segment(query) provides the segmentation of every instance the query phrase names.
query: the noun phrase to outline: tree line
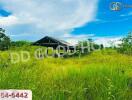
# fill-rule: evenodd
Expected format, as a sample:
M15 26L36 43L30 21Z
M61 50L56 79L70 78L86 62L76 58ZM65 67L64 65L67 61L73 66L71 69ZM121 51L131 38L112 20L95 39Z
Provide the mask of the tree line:
M20 47L26 45L30 45L33 43L26 41L10 41L12 40L8 37L10 36L5 35L5 30L1 28L0 29L0 50L3 50L1 51L6 50L7 50L11 48L12 47ZM116 47L116 50L120 53L125 54L132 55L132 32L129 32L127 36L121 39L121 44L118 45L118 47ZM105 47L101 44L102 45L99 45L95 43L94 43L92 39L88 39L89 42L94 44L94 48L97 49L99 48L102 49ZM77 44L80 45L82 43L85 45L83 46L87 45L87 41L81 41Z

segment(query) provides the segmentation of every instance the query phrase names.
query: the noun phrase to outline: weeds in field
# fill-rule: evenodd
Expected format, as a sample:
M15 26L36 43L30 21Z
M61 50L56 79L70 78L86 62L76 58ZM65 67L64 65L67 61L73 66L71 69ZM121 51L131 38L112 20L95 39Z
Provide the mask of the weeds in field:
M40 60L36 60L31 56L32 59L27 62L21 62L14 64L10 63L9 55L7 54L11 51L0 52L0 88L3 89L29 89L33 91L33 100L131 100L132 96L131 82L132 76L132 57L120 54L113 50L104 50L102 51L96 51L89 55L88 55L81 57L75 57L64 59L66 58L48 58ZM36 47L30 47L30 49L26 48L32 55ZM19 52L19 49L15 51Z

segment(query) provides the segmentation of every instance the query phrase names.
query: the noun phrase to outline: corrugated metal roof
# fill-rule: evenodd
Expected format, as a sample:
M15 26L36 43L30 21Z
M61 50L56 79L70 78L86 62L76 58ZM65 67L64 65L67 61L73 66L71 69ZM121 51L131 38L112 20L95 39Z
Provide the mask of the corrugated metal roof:
M46 38L47 40L47 38L56 42L60 44L68 46L73 46L71 44L63 40L57 39L49 36L45 36L45 37L35 42L34 44L38 43L42 43ZM49 44L50 44L50 43L49 42Z

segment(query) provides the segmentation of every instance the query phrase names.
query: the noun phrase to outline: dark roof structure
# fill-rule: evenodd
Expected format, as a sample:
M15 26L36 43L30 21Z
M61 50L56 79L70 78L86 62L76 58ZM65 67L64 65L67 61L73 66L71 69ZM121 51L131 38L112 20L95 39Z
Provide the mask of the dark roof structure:
M73 48L73 46L69 43L65 41L57 39L47 36L45 36L45 37L33 43L33 45L43 46L48 47L58 48L56 47L58 46L62 46L68 48L66 47Z

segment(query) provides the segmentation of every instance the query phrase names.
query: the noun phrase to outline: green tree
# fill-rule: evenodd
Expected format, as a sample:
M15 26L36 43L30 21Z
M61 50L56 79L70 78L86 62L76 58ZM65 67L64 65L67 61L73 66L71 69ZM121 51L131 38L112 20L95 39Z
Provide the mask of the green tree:
M118 52L119 51L121 53L132 55L132 32L128 33L128 35L122 39L121 40L122 42L119 46Z
M104 50L104 45L102 43L100 46L101 51L103 48Z
M10 41L11 42L9 37L5 35L5 30L1 28L0 29L0 50L5 50L9 49L10 45Z

